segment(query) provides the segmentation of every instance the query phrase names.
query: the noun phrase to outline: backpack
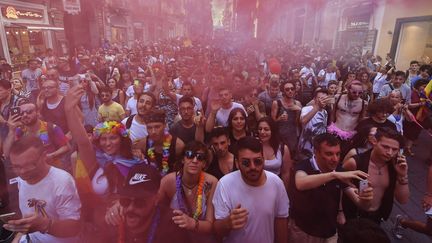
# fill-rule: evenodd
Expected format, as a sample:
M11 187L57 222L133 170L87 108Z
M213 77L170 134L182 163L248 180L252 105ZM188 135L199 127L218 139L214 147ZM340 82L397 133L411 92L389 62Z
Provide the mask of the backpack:
M126 129L130 129L131 126L134 118L136 114L129 116L126 121Z

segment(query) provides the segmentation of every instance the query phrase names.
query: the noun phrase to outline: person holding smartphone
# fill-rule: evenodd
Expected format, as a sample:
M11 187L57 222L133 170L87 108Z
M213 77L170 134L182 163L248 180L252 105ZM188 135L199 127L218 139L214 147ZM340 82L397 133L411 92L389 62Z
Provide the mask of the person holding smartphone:
M348 219L361 217L369 219L379 224L383 220L387 220L392 210L394 199L402 204L408 203L410 192L408 184L408 165L405 157L400 152L400 148L403 148L403 139L402 135L393 129L385 127L377 128L377 132L375 136L376 140L372 140L373 149L357 155L349 159L343 164L343 168L348 171L359 170L369 174L368 181L372 187L373 191L373 197L369 205L357 206L350 199L353 195L343 199L343 207L345 214Z

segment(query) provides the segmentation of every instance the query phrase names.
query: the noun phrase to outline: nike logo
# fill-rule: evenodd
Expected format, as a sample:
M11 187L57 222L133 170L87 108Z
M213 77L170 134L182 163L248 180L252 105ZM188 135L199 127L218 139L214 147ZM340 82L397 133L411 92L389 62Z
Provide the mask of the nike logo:
M151 181L151 179L146 179L147 175L147 174L136 173L133 177L131 177L129 181L129 185L133 185L149 181Z

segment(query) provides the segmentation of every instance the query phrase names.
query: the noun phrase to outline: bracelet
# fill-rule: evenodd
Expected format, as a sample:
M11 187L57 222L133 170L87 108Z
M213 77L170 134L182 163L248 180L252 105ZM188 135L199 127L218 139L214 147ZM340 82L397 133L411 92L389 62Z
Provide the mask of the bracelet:
M195 219L195 225L194 229L197 231L199 228L199 220L197 219Z

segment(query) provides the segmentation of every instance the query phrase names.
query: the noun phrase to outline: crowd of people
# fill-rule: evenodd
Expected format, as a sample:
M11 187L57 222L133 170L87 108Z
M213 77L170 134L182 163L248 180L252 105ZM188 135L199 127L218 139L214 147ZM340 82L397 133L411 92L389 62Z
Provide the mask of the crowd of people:
M311 45L289 44L281 40L265 43L235 40L230 38L213 40L177 38L146 44L137 41L130 47L105 42L101 48L92 50L79 47L69 56L58 56L51 50L29 59L24 70L15 70L2 58L0 88L0 138L3 157L0 170L2 238L10 242L240 242L390 242L389 237L379 225L390 217L394 201L405 204L410 198L407 157L413 155L412 147L422 130L432 129L431 114L432 66L413 60L408 71L399 71L389 54L385 60L368 52L362 55L359 48L351 48L345 51L328 50L318 43ZM432 236L432 212L426 223L398 216L393 231L396 238L401 238L406 227ZM429 212L432 205L432 168L429 173L423 206Z

